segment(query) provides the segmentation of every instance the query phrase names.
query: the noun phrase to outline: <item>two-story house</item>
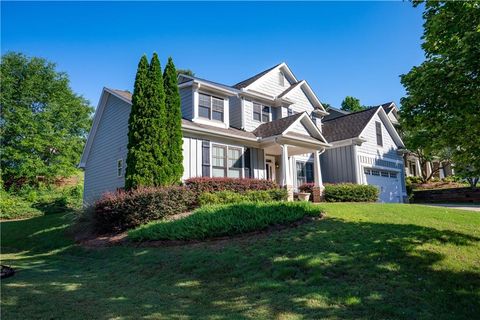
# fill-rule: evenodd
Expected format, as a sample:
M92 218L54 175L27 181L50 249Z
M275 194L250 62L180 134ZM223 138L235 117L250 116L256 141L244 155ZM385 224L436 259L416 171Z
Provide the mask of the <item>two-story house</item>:
M231 86L184 75L179 76L182 116L184 180L193 177L215 177L254 178L274 180L289 191L289 198L293 200L293 192L304 182L314 182L313 199L319 202L323 188L322 172L330 172L321 168L320 155L333 146L324 137L322 118L328 114L306 80L298 80L286 64L281 63L250 78ZM92 128L87 141L80 165L85 171L84 202L88 204L99 198L103 193L124 187L124 179L127 151L128 120L131 106L131 92L104 88L95 115Z

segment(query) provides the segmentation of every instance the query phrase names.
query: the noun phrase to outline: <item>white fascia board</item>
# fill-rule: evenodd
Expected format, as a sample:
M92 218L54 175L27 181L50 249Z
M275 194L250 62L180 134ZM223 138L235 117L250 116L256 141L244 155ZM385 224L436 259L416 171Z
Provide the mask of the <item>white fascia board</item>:
M266 101L269 103L275 103L275 97L256 91L249 89L242 88L238 94L240 96L254 99L258 99Z
M259 78L254 81L244 88L245 89L249 88L251 86L258 81L264 77L275 71L282 70L282 72L286 73L290 78L292 78L294 82L298 82L297 78L294 75L288 66L285 62L283 62L276 67L272 69L268 72L263 75Z
M366 139L361 137L356 137L358 138L354 138L342 140L331 142L330 143L332 146L334 148L352 145L356 145L360 146L362 144L367 141Z
M199 127L182 124L182 131L186 132L199 133L207 134L213 136L228 138L233 138L237 140L241 140L253 142L258 142L258 138L251 138L240 136L238 135L220 132L211 129L203 128L199 128Z
M80 168L85 168L89 153L97 130L100 122L101 117L103 113L106 103L109 94L112 94L131 105L131 102L117 94L116 94L111 90L105 87L103 89L96 108L92 125L92 127L88 135L87 139L81 158L80 162L78 166Z
M313 122L310 118L305 111L304 111L301 116L297 119L288 127L282 132L282 135L287 133L289 131L297 124L303 120L301 119L307 119L307 124L310 128L312 130L316 133L317 133L318 137L323 140L324 143L328 145L328 142L324 137L320 130Z

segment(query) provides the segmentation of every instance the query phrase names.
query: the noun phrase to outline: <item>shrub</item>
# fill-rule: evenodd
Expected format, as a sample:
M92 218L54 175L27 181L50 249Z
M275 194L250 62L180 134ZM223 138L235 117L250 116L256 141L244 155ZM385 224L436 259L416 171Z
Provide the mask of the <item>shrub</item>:
M129 238L135 241L152 240L184 240L203 239L237 234L257 230L261 230L273 225L290 223L301 219L307 216L315 217L320 215L322 211L320 207L307 202L273 202L269 203L249 202L244 202L239 204L208 206L197 209L193 214L185 218L171 221L158 221L147 224L129 232Z
M333 184L325 186L325 200L328 202L374 202L378 200L379 191L378 191L377 187L370 185L362 185L347 183L345 184Z
M406 177L406 183L409 184L421 184L422 182L422 178L417 176L408 176L410 177Z
M94 215L96 222L97 228L102 231L121 231L155 220L193 209L196 202L196 195L189 188L173 186L175 187L153 188L143 188L134 190L129 192L121 191L114 193L105 194L101 199L94 204Z
M315 185L314 183L304 183L298 188L300 192L308 193L313 194L313 189Z
M201 206L207 205L218 204L223 204L238 203L244 201L259 202L263 202L280 201L287 200L288 195L286 189L273 189L269 190L262 190L248 191L243 194L230 191L221 191L213 193L203 193L199 198L199 202Z
M269 180L251 179L225 178L206 178L202 177L200 178L192 178L185 181L185 185L200 194L207 192L227 191L232 191L240 193L244 193L251 190L264 190L275 189L279 186L274 182Z

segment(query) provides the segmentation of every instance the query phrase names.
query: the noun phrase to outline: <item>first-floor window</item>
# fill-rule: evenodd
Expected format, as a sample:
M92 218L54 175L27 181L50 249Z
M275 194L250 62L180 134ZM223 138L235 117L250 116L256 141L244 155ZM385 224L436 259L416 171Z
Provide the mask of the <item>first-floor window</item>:
M300 186L305 183L310 183L314 181L313 164L312 162L303 162L298 161L296 162L297 176L297 186Z
M119 159L118 161L117 159L117 177L122 177L123 173L123 159Z
M242 150L241 148L231 147L219 145L212 145L212 177L221 177L242 178L242 155L241 157Z

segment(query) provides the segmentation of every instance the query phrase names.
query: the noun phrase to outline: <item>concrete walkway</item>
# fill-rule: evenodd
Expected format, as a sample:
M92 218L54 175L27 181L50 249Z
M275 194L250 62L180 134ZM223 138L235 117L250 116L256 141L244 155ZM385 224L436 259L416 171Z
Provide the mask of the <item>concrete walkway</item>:
M424 205L429 206L444 207L453 209L457 209L473 211L480 212L480 204L465 204L461 203L455 204L451 203L447 204L440 204L434 203L430 204L421 204Z

